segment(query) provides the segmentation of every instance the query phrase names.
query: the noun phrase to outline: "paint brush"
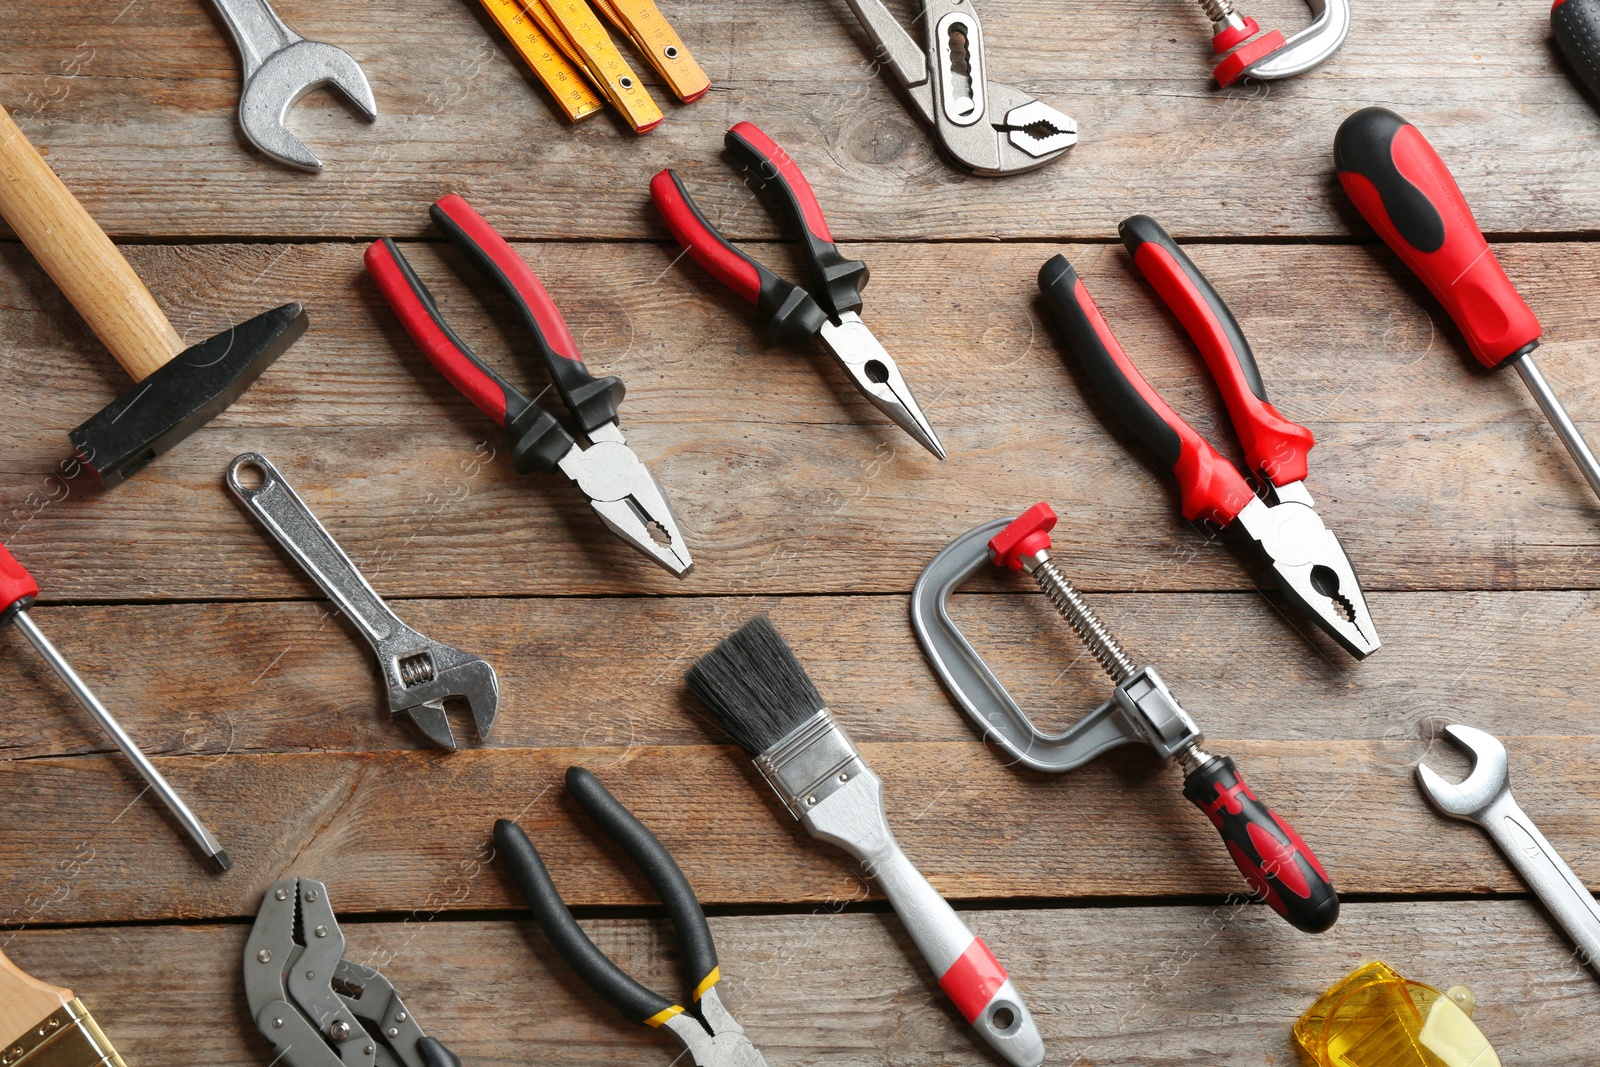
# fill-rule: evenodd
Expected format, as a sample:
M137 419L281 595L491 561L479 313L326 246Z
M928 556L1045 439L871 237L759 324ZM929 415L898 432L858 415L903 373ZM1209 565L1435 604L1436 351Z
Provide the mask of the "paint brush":
M12 1067L125 1067L124 1063L82 1003L68 990L56 987L23 972L12 961L0 953L0 1063Z
M752 619L695 664L688 673L688 686L754 760L756 767L790 811L813 837L835 844L854 856L883 890L944 989L963 1016L1006 1061L1019 1067L1040 1067L1045 1049L1032 1018L1002 966L904 854L891 832L883 807L882 784L831 712L790 648L766 616Z

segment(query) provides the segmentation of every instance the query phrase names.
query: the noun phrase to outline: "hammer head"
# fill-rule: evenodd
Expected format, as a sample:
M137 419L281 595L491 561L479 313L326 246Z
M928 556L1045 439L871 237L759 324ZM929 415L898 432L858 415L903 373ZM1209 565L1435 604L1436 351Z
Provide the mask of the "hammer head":
M122 482L231 405L285 351L305 332L309 320L299 303L290 303L262 314L185 350L70 434L78 458L108 486Z

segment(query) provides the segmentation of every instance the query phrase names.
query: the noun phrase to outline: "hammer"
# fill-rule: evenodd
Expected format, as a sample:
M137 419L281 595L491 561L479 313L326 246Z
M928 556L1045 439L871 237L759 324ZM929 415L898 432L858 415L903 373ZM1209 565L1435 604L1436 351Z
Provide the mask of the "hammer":
M187 348L132 267L44 160L4 108L0 106L0 213L121 365L138 383L70 434L78 458L107 486L122 482L232 404L307 328L308 320L299 302L282 305Z

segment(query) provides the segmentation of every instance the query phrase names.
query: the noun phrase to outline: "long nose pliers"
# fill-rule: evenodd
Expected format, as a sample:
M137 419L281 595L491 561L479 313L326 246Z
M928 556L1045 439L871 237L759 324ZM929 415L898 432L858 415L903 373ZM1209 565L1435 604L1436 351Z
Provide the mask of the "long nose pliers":
M697 895L666 847L587 768L570 767L566 774L566 787L586 812L633 859L661 899L679 939L689 980L694 983L692 1008L670 1000L637 982L601 951L576 922L556 888L536 848L514 820L497 820L494 831L496 851L507 862L538 924L565 961L593 989L636 1023L669 1029L681 1041L696 1067L767 1067L767 1061L744 1034L743 1029L721 1003L715 987L721 976L715 944Z
M1098 393L1125 425L1172 470L1179 481L1184 518L1238 526L1262 550L1284 595L1354 657L1364 658L1381 645L1354 570L1337 537L1324 524L1305 485L1312 431L1285 418L1270 404L1253 354L1234 316L1204 276L1155 219L1140 215L1124 220L1118 231L1134 262L1190 334L1217 383L1241 443L1248 468L1264 494L1259 496L1238 470L1164 402L1125 354L1072 265L1060 254L1050 259L1039 271L1039 287L1060 322L1069 347Z
M569 328L537 277L507 241L460 196L451 193L430 207L431 220L510 301L548 370L559 395L590 444L586 448L550 413L485 364L445 321L431 293L390 238L381 239L366 250L365 265L406 330L428 358L461 393L513 435L513 464L518 473L561 471L582 490L605 525L659 565L681 579L693 568L691 557L661 485L627 445L618 422L618 409L626 389L615 375L596 379L588 372Z
M661 170L651 181L651 198L674 237L698 264L758 309L770 344L803 345L818 337L864 397L942 461L946 453L895 363L858 315L870 272L865 262L846 259L834 243L818 201L802 171L791 156L752 123L740 122L725 134L725 147L758 186L773 189L773 198L798 231L810 286L802 287L785 280L733 245L704 215L672 169Z

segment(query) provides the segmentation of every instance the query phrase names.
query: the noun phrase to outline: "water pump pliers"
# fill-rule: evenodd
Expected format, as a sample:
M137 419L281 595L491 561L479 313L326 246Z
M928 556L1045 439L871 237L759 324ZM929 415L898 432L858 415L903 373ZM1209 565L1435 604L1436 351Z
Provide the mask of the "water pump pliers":
M595 378L588 372L569 328L537 277L507 241L460 196L451 193L430 207L432 221L481 273L505 293L529 334L564 403L589 443L586 448L550 413L485 364L445 321L428 287L420 280L392 239L384 238L370 246L364 255L367 269L406 330L427 357L460 392L513 435L513 465L518 473L561 471L582 490L606 527L680 579L693 568L691 557L661 485L627 445L618 422L618 409L626 390L617 376Z
M725 134L725 147L759 187L773 190L773 199L798 230L810 287L801 287L783 279L731 244L700 210L677 175L669 168L658 173L651 181L651 197L671 233L697 263L747 301L757 306L769 344L804 345L818 337L865 397L940 460L946 453L892 358L860 319L861 291L870 278L865 262L845 259L834 242L818 202L801 169L787 153L752 123L740 122Z
M1381 645L1354 570L1337 537L1324 525L1303 482L1314 437L1309 430L1281 416L1269 402L1254 356L1230 310L1198 269L1156 221L1143 215L1124 220L1118 232L1139 269L1190 334L1218 385L1260 496L1234 466L1163 401L1125 354L1075 270L1063 256L1055 256L1039 270L1039 287L1061 324L1069 348L1098 394L1136 437L1172 469L1180 485L1184 518L1237 527L1261 550L1285 596L1355 658L1364 658Z
M694 983L691 1007L672 1001L637 982L601 951L576 922L556 888L538 852L520 826L512 820L497 820L494 831L496 853L506 861L539 926L569 966L593 989L636 1023L669 1029L681 1041L696 1067L767 1067L767 1061L745 1035L741 1026L721 1003L715 987L721 976L715 945L698 897L666 847L587 768L570 767L566 774L566 787L586 812L633 859L661 899L680 942L688 979Z

